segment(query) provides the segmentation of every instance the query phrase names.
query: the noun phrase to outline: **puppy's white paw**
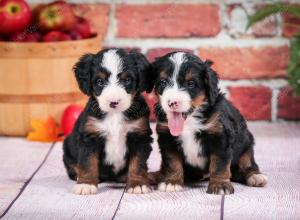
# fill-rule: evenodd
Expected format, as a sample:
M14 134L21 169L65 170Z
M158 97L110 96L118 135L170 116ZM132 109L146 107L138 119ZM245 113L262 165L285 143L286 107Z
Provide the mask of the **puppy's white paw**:
M150 193L151 191L151 189L147 186L145 185L141 185L143 186L138 185L138 186L128 188L127 193L134 194L143 194Z
M247 181L247 185L249 186L262 187L266 185L268 181L268 177L266 175L262 174L253 174L249 177L248 177Z
M89 184L77 184L72 188L72 192L75 194L80 195L89 195L96 194L97 192L97 187L95 185Z
M158 186L158 190L164 192L171 192L178 191L176 192L181 191L183 191L183 187L181 185L177 184L172 184L170 183L166 184L165 182L161 182Z

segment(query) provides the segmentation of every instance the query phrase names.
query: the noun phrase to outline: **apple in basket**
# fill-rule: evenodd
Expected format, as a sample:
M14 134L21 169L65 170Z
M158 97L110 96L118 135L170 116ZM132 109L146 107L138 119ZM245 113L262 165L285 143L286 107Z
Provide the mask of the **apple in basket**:
M17 32L9 36L9 41L20 42L37 42L41 40L42 36L41 34L37 32L27 33L23 31L19 32Z
M45 32L54 30L65 31L69 31L74 28L74 27L76 23L76 16L73 11L71 5L63 1L55 1L55 2L48 4L39 6L35 11L35 14L36 20L40 29Z
M88 38L92 35L91 30L91 28L89 23L86 19L79 17L77 17L77 21L75 25L74 30L75 31L81 35L84 39Z
M72 40L79 40L83 39L82 35L78 32L74 30L73 30L69 32L69 36L70 35Z
M32 13L27 3L23 0L0 0L0 33L5 34L10 34L16 32L21 31L25 29L30 25L32 18Z
M57 31L52 31L43 36L42 41L45 42L50 42L61 41L65 41L72 40L71 36L63 32Z

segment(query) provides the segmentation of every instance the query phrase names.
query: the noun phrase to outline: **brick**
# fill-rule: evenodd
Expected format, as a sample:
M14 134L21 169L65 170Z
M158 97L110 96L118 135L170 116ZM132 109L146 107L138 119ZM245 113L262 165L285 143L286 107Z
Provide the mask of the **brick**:
M138 5L124 5L122 4L117 6L116 15L118 22L117 36L120 37L139 38L150 37L167 37L171 38L182 37L208 37L215 36L220 32L221 26L220 27L219 9L218 5L212 4L160 4Z
M80 16L86 19L90 22L91 26L93 32L95 32L104 37L105 37L108 28L109 20L109 9L110 11L109 5L105 4L100 4L94 3L96 4L74 4L73 6L74 12L75 10L76 15Z
M182 51L189 52L193 52L193 51L189 49L179 48L153 48L155 49L151 49L147 51L147 57L150 62L154 61L156 57L159 57L167 54L168 53L176 51Z
M296 33L300 31L300 19L293 16L285 13L284 15L283 13L283 21L282 32L283 36L287 37L291 37L295 36ZM299 27L290 26L286 24L290 24L298 26Z
M240 111L244 117L248 120L271 120L271 101L272 93L270 89L266 87L229 87L229 98L232 102Z
M287 73L287 68L289 52L288 46L273 47L269 46L257 48L251 47L244 47L236 48L238 47L218 48L214 47L208 48L200 48L199 51L200 56L202 60L209 59L214 62L213 67L218 73L222 79L236 80L243 79L250 79L273 78L286 77Z
M293 93L293 91L291 87L286 87L282 89L281 90L278 96L278 117L281 118L291 120L299 120L300 118L300 96L296 97Z

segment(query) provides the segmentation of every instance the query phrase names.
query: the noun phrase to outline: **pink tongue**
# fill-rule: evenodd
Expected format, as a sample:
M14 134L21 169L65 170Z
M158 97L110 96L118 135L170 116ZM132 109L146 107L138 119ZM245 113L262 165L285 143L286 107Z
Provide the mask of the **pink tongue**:
M183 129L185 119L184 118L182 115L182 113L175 112L171 112L168 119L168 125L170 132L173 136L179 136L181 133Z

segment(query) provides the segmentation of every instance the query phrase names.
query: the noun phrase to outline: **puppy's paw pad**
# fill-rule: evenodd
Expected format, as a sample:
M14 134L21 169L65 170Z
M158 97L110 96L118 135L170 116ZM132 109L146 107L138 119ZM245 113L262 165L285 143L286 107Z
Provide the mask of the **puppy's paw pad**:
M148 186L144 185L139 185L137 186L128 188L127 193L134 194L143 194L150 193L151 191L151 190Z
M234 189L231 183L229 182L220 182L216 183L209 183L208 190L207 188L207 193L211 194L222 195L228 195L234 193Z
M249 177L248 177L247 181L247 185L250 186L258 187L262 187L266 185L268 181L268 177L266 175L262 174L254 174Z
M183 191L183 187L181 185L177 184L173 184L169 183L167 184L164 182L160 183L158 186L158 190L164 192L171 192L178 191L176 192L180 191Z
M73 187L72 191L74 194L81 195L89 195L96 194L97 192L97 187L95 185L89 184L77 184Z

